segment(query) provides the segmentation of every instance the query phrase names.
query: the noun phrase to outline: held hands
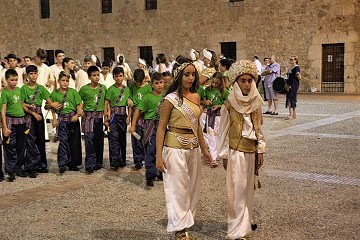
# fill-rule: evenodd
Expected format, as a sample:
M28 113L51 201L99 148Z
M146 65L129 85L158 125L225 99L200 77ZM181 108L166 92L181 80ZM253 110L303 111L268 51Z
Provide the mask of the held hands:
M162 157L163 156L157 156L156 159L156 169L160 171L161 172L165 173L165 169L167 169L166 165Z
M212 101L208 100L204 100L204 104L207 106L211 105L212 103Z
M129 107L133 107L133 101L129 98L128 97L127 103Z

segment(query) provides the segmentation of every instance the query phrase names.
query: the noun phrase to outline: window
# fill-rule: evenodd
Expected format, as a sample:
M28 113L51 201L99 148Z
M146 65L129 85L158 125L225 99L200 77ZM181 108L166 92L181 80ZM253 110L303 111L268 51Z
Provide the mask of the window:
M150 10L157 9L157 0L145 0L145 6L146 4L145 8L146 10Z
M46 18L50 18L50 4L49 0L40 0L40 4L41 18L44 19Z
M46 58L47 63L45 63L49 66L53 65L55 63L54 50L46 50L47 54L47 60Z
M322 44L322 83L321 92L344 92L344 57L345 43L339 43L335 44Z
M227 58L236 61L236 42L222 42L221 45L221 53Z
M103 59L106 61L113 61L111 60L115 61L115 54L114 47L106 47L108 48L103 48Z
M102 14L111 13L112 13L112 0L103 0L101 1L102 9Z
M150 46L142 46L144 47L139 47L140 53L140 58L144 59L148 65L152 67L153 55L152 47Z

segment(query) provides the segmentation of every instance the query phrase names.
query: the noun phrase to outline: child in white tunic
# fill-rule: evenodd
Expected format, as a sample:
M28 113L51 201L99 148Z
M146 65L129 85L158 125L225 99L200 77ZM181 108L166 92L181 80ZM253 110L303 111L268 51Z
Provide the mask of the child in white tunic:
M255 65L252 61L242 60L235 63L230 67L229 76L233 89L221 110L221 114L219 134L219 142L218 157L224 160L224 166L227 171L228 224L227 239L246 239L246 236L252 232L252 222L254 194L255 170L261 167L263 162L263 154L265 151L265 140L261 129L262 119L262 115L261 108L263 101L257 90L255 83L257 76L257 69ZM230 141L225 141L228 136ZM255 159L257 154L257 162Z

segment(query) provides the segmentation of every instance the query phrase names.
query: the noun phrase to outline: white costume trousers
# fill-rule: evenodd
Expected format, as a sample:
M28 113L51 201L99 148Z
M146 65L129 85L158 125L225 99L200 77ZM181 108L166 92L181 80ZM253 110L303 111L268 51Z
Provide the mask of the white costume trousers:
M215 117L214 128L212 128L208 126L207 128L207 132L206 136L210 154L213 161L215 161L217 158L218 146L218 139L220 120L220 116L217 116Z
M179 231L191 227L194 223L194 218L197 205L199 200L201 175L201 165L200 163L201 159L200 148L190 149L177 149L164 146L163 149L163 158L167 168L163 174L163 180L165 195L168 219L167 231L170 232Z
M254 189L255 153L246 153L229 149L229 156L227 168L227 184L228 206L228 222L227 239L235 239L243 237L251 233L251 222L253 213Z

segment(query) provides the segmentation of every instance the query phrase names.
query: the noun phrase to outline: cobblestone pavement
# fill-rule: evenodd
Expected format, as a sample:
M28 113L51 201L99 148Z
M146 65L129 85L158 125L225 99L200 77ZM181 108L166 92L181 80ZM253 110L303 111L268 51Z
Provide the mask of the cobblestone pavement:
M298 119L286 121L287 111L284 107L284 96L280 97L280 114L276 116L264 116L264 129L267 142L266 164L260 172L262 187L255 193L255 220L259 227L250 237L254 239L277 239L281 240L302 239L359 239L360 219L360 169L359 165L360 133L360 95L323 94L299 94ZM153 188L146 187L143 168L139 173L131 171L132 158L130 143L127 154L128 165L124 170L117 172L109 170L108 161L108 147L106 138L105 157L105 168L90 176L80 172L67 172L62 175L57 174L56 159L57 143L47 143L48 158L50 163L50 173L39 175L36 179L18 178L13 183L5 182L0 183L0 239L146 239L172 239L166 232L166 210L162 182L156 182ZM197 212L195 224L190 233L200 239L226 239L226 204L225 171L220 167L213 169L203 164L202 174L201 200Z

